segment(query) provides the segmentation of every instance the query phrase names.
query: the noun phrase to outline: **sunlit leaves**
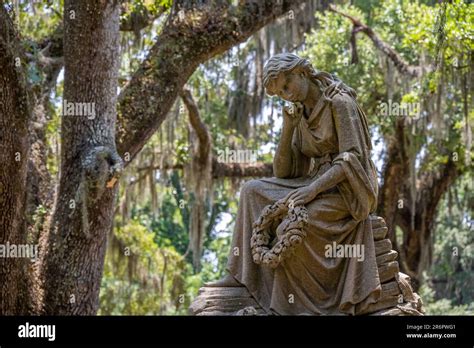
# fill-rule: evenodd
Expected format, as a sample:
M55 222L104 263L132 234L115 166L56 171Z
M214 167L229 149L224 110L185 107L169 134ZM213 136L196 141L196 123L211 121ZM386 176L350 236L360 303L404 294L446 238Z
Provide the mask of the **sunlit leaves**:
M18 0L14 2L18 5L13 6L20 29L24 36L34 40L44 39L46 37L59 25L62 20L63 4L63 0L33 1L24 1Z

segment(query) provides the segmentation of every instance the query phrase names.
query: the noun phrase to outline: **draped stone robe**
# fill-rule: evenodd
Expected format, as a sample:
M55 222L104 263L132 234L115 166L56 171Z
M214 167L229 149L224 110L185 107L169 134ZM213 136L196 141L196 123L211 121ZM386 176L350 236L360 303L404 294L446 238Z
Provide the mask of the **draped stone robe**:
M365 114L358 105L353 94L340 82L335 82L324 90L322 96L308 118L302 117L294 131L292 143L294 158L292 179L266 178L247 182L241 190L239 207L227 269L236 280L245 286L260 305L269 313L287 315L344 314L355 315L380 297L381 289L376 262L373 234L368 215L377 208L377 179L374 165L370 158L371 145ZM274 269L253 263L250 245L252 226L265 206L285 197L291 190L310 184L332 166L342 166L346 178L335 187L320 194L311 202L306 205L308 212L307 236L293 254ZM364 258L362 262L356 257L325 257L326 245L361 245L364 249ZM302 177L295 177L298 168L308 169Z

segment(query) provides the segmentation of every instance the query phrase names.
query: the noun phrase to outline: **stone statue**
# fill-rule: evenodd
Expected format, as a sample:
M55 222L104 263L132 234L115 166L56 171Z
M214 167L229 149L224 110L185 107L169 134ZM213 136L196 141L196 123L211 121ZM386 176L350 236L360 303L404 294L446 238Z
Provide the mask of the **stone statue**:
M370 156L371 143L366 116L356 101L356 92L330 73L315 70L307 60L289 52L270 57L264 68L263 82L268 95L276 95L293 104L283 109L283 125L280 142L273 163L275 177L248 181L242 188L237 219L227 266L228 275L217 282L206 284L190 308L193 314L212 314L357 315L377 312L381 314L421 314L421 299L412 290L407 276L399 272L396 252L391 250L390 240L385 238L387 229L382 218L373 215L377 206L378 183L375 168Z

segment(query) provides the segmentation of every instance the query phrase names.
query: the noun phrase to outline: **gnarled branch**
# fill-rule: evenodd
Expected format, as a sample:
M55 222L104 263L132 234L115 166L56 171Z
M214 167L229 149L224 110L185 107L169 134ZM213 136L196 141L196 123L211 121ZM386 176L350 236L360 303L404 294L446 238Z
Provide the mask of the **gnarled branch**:
M207 127L201 119L200 117L198 108L193 98L190 89L185 88L181 91L180 95L188 111L188 115L190 123L198 139L197 160L203 163L207 160L211 150L211 137L207 128Z
M402 58L398 52L376 34L373 29L352 16L338 10L332 4L327 8L333 12L338 14L350 20L353 25L353 29L351 38L353 55L352 62L357 63L357 54L355 40L355 36L358 32L362 32L368 36L372 41L377 49L387 55L401 74L408 75L412 77L419 77L424 72L428 72L434 70L434 66L417 66L411 65Z
M119 126L117 132L117 146L121 155L128 153L133 159L148 140L163 122L177 96L188 79L200 64L215 56L224 52L233 46L246 40L255 32L276 18L301 4L302 0L284 0L278 3L268 0L256 1L243 1L240 6L223 5L208 1L190 8L181 8L177 11L173 11L164 27L159 39L151 49L146 59L119 96Z

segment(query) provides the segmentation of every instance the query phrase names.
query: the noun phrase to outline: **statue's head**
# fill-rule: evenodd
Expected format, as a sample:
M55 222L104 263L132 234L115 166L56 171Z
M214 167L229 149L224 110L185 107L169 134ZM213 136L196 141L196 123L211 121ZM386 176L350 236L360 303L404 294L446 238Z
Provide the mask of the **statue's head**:
M309 62L309 61L294 54L288 53L281 53L273 56L266 62L263 73L263 83L268 95L277 95L283 99L292 102L301 102L306 99L311 81L311 76L316 75L316 72Z

